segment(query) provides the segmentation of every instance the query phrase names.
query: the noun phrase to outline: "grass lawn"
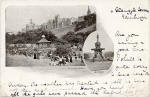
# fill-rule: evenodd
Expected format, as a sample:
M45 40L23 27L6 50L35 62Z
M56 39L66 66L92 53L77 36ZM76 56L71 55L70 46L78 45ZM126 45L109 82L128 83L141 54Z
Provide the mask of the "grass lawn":
M99 62L99 61L92 62L89 60L85 60L85 62L89 70L94 71L103 71L108 70L111 66L113 61L103 61Z
M50 61L49 59L43 59L37 60L39 59L34 59L31 57L26 57L22 55L16 55L12 56L10 55L8 56L7 54L6 59L6 66L8 67L12 67L21 69L29 72L33 72L33 71L38 73L51 74L55 74L60 75L66 77L76 77L90 75L92 76L92 73L90 71L94 72L99 74L100 72L102 75L103 71L104 70L108 70L110 67L112 63L112 61L96 62L94 62L86 61L87 66L86 66L82 63L81 65L81 62L79 60L75 62L70 64L71 63L68 63L64 66L51 66L49 65ZM74 59L73 61L75 61ZM25 67L27 68L24 68Z
M13 55L7 55L6 58L6 66L15 67L21 66L19 67L30 66L28 67L33 66L43 66L41 67L45 66L49 66L50 61L51 63L50 59L33 59L33 57L26 57L22 55L17 55L11 56ZM82 64L79 60L73 60L73 63L68 63L64 66L85 66L83 62Z

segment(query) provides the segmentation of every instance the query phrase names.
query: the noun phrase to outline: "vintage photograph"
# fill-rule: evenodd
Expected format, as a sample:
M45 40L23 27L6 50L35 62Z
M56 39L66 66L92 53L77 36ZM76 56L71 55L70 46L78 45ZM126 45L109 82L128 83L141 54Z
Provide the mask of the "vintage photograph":
M149 0L125 0L52 0L1 0L0 5L0 16L1 20L0 35L1 42L0 47L0 97L150 97L149 86L150 81L149 78L150 74L149 70L150 66L150 56L149 54L150 50L149 46L150 40L149 34L150 21L149 23L150 7Z
M5 29L6 33L6 67L19 67L42 66L85 66L84 62L84 58L82 50L85 39L87 38L89 34L96 30L96 12L95 7L87 5L87 6L83 5L81 6L8 6L5 11L6 11Z
M105 31L95 31L93 32L89 35L85 41L83 49L84 59L86 65L89 70L94 73L103 73L109 70L112 65L113 60L114 56L114 51L113 44L111 40Z

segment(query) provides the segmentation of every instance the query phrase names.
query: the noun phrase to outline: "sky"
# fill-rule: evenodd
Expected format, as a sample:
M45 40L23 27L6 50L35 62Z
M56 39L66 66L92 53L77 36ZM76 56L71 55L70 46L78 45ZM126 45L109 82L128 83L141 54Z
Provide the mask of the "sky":
M39 25L46 22L50 19L53 19L55 15L59 14L61 18L62 17L76 17L84 15L87 13L88 6L84 6L86 5L82 6L10 6L6 8L6 32L10 32L17 33L15 32L21 31L22 27L23 29L28 22L29 24L29 22L31 18L34 23ZM95 8L91 6L90 7L91 12L95 12Z

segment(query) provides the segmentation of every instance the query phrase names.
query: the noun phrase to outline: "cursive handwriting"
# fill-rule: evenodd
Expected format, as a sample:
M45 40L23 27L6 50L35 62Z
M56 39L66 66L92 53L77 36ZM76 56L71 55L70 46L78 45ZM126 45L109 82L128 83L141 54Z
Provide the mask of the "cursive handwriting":
M143 21L147 19L148 17L149 10L144 8L139 7L137 8L134 7L126 9L122 8L117 6L118 7L113 8L115 9L110 11L111 13L115 12L116 13L120 13L122 17L122 19L131 20L131 19L134 20L132 19L137 20Z

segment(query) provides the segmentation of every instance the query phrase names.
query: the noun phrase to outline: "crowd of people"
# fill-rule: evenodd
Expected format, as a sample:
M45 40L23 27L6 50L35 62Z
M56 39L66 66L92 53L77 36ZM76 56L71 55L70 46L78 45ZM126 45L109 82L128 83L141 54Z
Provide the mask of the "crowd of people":
M15 49L13 50L8 50L7 52L8 54L13 56L14 55L22 55L26 57L30 57L34 59L32 60L36 60L37 59L38 60L43 58L41 57L46 57L44 58L49 59L49 65L52 66L61 66L70 65L74 63L79 62L83 63L83 56L80 54L77 55L76 53L62 56L54 55L56 54L52 54L46 55L48 54L43 55L37 51L35 51L35 50L30 52L26 50L19 50Z
M83 63L83 57L81 56L75 56L69 55L67 56L54 56L50 57L50 61L49 65L52 66L64 66L68 64L71 65L69 64L74 63L78 61L82 63Z

